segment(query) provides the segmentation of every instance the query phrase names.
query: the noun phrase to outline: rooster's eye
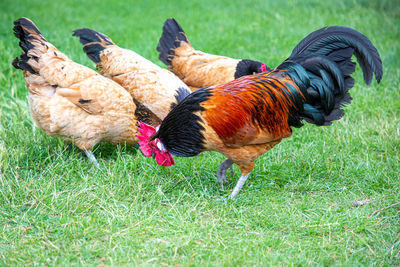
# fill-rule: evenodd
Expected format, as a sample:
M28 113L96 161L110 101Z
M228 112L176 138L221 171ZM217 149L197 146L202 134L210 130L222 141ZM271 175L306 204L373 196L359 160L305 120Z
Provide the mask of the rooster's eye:
M159 139L157 139L156 144L156 145L160 151L161 150L162 152L166 152L166 150L164 146Z

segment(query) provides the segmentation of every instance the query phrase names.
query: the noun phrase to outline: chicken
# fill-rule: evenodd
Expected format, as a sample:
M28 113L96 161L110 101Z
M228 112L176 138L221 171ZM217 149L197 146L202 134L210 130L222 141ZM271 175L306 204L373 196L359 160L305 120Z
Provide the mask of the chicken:
M158 44L157 49L159 52L159 59L172 71L189 86L192 92L202 87L224 84L240 77L270 70L266 64L248 59L233 59L228 57L209 54L196 50L192 47L186 35L181 27L176 20L172 18L165 21L163 28L163 32Z
M343 106L351 102L349 91L354 86L354 79L350 76L355 70L355 64L350 58L355 55L363 71L365 83L370 84L374 75L379 84L383 74L381 61L378 51L366 37L353 29L341 27L331 27L324 30L332 36L319 44L320 50L295 53L272 71L242 77L225 84L202 88L194 92L175 107L166 117L159 128L155 129L150 127L140 129L141 137L139 144L142 150L150 149L154 153L157 149L178 156L193 157L206 150L220 152L228 158L218 168L217 176L221 186L225 180L225 172L235 163L240 168L241 176L229 197L234 199L253 169L255 160L286 138L292 136L292 127L301 127L304 121L318 126L331 125L333 121L338 120L344 115ZM346 33L339 36L332 35L335 32ZM301 45L297 48L301 50L307 49Z
M123 87L135 98L142 103L153 112L161 119L167 115L171 108L191 93L190 89L177 77L171 72L158 66L134 52L130 50L121 48L114 44L112 40L103 34L90 29L81 29L75 30L73 35L79 37L84 50L90 59L95 62L100 73L112 79Z
M31 115L39 128L43 129L49 136L57 136L69 143L73 142L76 146L85 151L90 161L98 165L97 161L92 152L92 148L98 143L102 141L110 142L114 144L137 144L137 120L144 120L151 125L157 125L161 122L154 114L138 101L132 98L126 90L116 83L98 74L93 70L72 61L44 38L33 22L26 18L20 18L14 22L14 34L20 40L19 44L23 51L20 57L15 59L12 64L15 68L23 70L27 88L29 92L28 96Z

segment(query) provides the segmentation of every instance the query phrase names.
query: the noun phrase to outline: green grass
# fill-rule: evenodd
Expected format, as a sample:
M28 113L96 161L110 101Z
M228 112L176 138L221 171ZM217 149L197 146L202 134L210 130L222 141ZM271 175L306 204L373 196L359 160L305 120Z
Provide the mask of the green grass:
M125 265L129 264L194 266L213 265L231 266L242 265L356 265L383 266L400 265L400 205L388 208L372 216L373 212L398 202L400 198L400 128L400 31L400 7L397 1L264 1L163 1L52 1L0 1L0 162L0 266L35 265ZM78 40L71 37L72 29L90 27L107 34L119 45L133 50L161 65L155 50L164 20L174 16L182 25L194 46L204 51L239 58L262 60L273 67L284 60L297 43L307 34L325 25L339 25L353 27L369 37L381 53L384 66L384 81L367 86L362 82L361 69L357 69L355 86L352 90L353 102L346 109L345 117L330 127L307 126L296 130L291 137L257 160L255 169L236 200L225 202L220 200L230 193L239 174L237 167L230 183L224 192L217 187L216 170L223 158L219 153L206 153L194 158L177 158L175 167L161 168L151 159L145 158L136 147L114 146L107 144L99 144L94 152L100 163L100 168L94 168L79 149L70 149L61 140L47 136L35 126L28 110L27 93L21 71L11 68L11 60L21 53L16 39L12 33L12 21L24 15L34 20L47 39L74 60L90 67L95 67L83 52ZM358 207L351 206L354 201L373 198L374 202Z

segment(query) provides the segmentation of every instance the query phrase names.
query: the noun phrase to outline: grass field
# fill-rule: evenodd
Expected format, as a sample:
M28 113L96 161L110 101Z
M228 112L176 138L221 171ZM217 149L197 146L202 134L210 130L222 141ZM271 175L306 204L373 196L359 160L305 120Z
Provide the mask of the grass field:
M344 1L210 1L91 1L40 1L2 0L0 4L0 175L0 266L35 265L164 265L195 266L220 265L224 266L281 265L360 265L381 266L400 265L400 205L390 206L400 201L400 27L400 7L397 1ZM370 87L363 84L361 69L357 69L355 86L352 90L353 102L346 109L345 117L328 128L309 126L294 130L293 135L256 161L256 167L236 200L224 202L222 198L230 193L239 175L238 169L230 176L231 182L223 191L217 187L216 170L223 158L220 154L208 152L194 158L176 158L176 166L163 169L151 159L145 158L137 148L99 144L94 151L101 168L94 168L79 149L69 149L62 140L49 137L36 127L28 111L27 92L21 72L11 67L11 60L21 53L12 31L12 22L22 16L30 17L48 40L75 61L94 68L94 64L84 54L77 38L71 38L72 29L89 27L107 34L119 45L133 50L160 65L155 48L165 19L173 16L181 23L194 47L207 52L262 61L273 67L284 60L299 41L309 33L325 25L339 25L353 27L367 36L380 51L384 67L384 76L380 85L374 81ZM367 205L352 207L353 201L375 199Z

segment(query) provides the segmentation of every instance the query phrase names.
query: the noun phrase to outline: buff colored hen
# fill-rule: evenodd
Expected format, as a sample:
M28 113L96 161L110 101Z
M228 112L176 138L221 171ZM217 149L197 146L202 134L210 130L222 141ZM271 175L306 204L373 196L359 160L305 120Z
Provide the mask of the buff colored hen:
M68 143L72 142L86 153L90 161L98 164L96 159L91 152L94 146L102 141L118 144L124 143L131 144L137 144L137 121L143 119L155 126L160 123L156 116L130 95L126 90L116 83L98 74L93 70L72 61L44 38L33 22L26 18L20 18L14 22L14 34L20 40L19 44L24 52L12 62L14 67L22 70L26 81L26 86L29 92L28 96L31 114L37 125L49 135L59 137Z
M90 29L85 28L76 30L73 35L79 37L85 52L91 60L95 62L100 73L112 79L126 89L130 94L141 102L153 112L162 120L174 106L185 98L191 92L185 83L184 83L170 71L161 68L133 51L118 47L108 36Z
M266 64L256 61L245 59L235 59L224 56L210 54L194 49L188 39L182 28L176 20L172 18L165 21L162 34L157 47L159 54L159 58L165 65L188 85L192 91L207 86L212 86L226 83L243 76L270 70Z

